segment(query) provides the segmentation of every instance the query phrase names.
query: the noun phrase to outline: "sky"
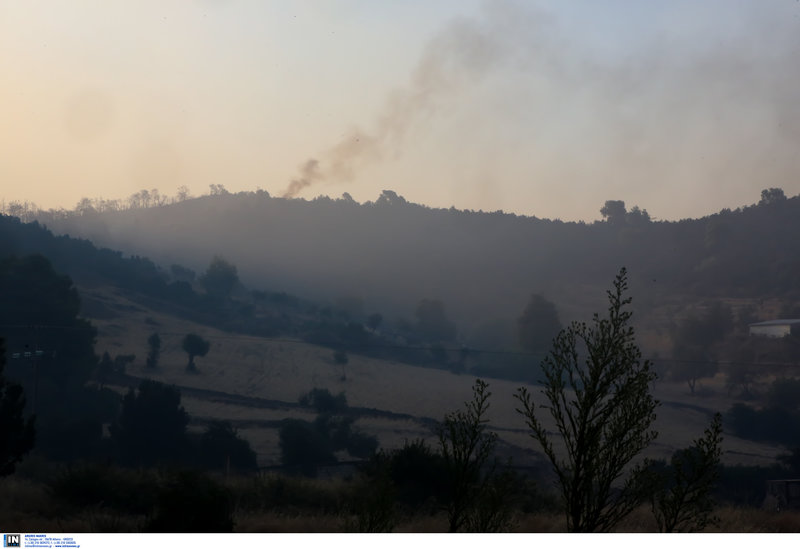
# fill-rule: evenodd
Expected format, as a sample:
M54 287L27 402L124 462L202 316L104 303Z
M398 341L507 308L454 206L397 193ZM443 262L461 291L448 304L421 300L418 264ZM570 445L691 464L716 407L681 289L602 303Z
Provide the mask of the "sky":
M400 2L357 0L140 0L0 0L0 201L31 201L44 208L73 208L81 198L123 199L144 188L173 196L184 185L195 195L208 194L210 185L224 185L229 192L265 190L274 196L339 198L345 192L361 202L377 199L383 189L392 189L410 201L438 207L507 212L566 220L595 220L605 200L622 200L645 209L656 219L683 219L758 202L761 189L781 186L789 197L800 194L800 3L796 0L524 0L407 0Z

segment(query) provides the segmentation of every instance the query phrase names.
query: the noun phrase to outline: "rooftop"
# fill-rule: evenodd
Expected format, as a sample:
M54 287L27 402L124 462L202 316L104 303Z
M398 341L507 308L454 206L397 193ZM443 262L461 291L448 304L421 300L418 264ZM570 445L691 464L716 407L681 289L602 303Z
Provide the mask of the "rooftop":
M791 325L800 324L800 319L778 319L749 324L750 327L770 326L785 325Z

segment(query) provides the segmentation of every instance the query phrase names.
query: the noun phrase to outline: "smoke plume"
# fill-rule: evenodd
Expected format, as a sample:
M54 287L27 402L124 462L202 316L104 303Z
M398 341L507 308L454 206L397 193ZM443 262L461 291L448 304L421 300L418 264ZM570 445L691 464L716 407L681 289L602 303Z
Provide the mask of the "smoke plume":
M353 180L362 165L380 160L390 151L395 155L400 155L409 131L432 116L445 104L476 85L490 73L505 62L511 49L507 39L509 31L520 32L513 13L507 9L492 9L480 20L463 18L453 21L428 43L406 86L391 93L369 132L357 128L320 155L322 162L311 158L301 166L300 175L292 181L282 196L294 197L302 190L324 180L339 182ZM526 33L534 30L528 27Z

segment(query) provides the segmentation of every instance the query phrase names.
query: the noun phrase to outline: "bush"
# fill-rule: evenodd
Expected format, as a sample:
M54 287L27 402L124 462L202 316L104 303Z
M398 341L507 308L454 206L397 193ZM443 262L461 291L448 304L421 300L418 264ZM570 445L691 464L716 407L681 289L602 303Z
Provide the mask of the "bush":
M57 499L73 508L102 505L121 512L143 515L150 513L155 504L158 484L154 475L147 471L128 471L101 465L85 465L66 468L47 484L50 493Z
M200 460L202 465L211 469L222 470L230 469L242 472L252 472L258 469L256 454L252 449L248 441L238 436L236 431L229 422L218 421L209 425L200 439Z
M203 533L229 533L233 531L233 508L232 499L228 491L204 474L194 471L181 471L171 475L164 486L159 490L154 515L144 529L148 532Z
M728 411L728 420L735 434L740 437L757 441L767 441L790 445L800 439L800 417L782 408L773 407L760 410L754 409L744 404L737 403Z
M715 497L719 500L735 506L741 506L760 507L764 502L766 495L767 480L785 478L786 471L778 466L773 466L768 468L749 466L720 466L720 475L715 492Z
M124 398L120 417L110 426L111 438L121 462L128 464L146 466L161 462L174 462L184 458L188 447L186 432L189 416L180 404L180 392L173 386L168 386L152 380L143 380L136 394L131 388Z
M770 407L781 408L793 412L797 412L800 407L800 379L789 378L787 379L776 379L772 384L769 390L767 397Z
M406 442L402 448L389 452L383 450L376 454L365 468L366 477L376 480L384 475L389 478L395 494L396 501L407 510L412 511L424 506L433 509L447 497L447 471L443 458L421 439Z
M246 480L244 486L239 485L235 492L237 499L237 506L240 510L259 511L278 511L282 514L308 513L327 514L336 514L349 505L353 495L348 486L339 481L320 480L274 474L260 474Z
M292 473L300 473L306 476L315 476L319 465L336 462L333 446L328 433L323 430L316 424L301 420L293 419L283 420L279 433L281 453L281 461Z
M344 392L340 392L337 396L332 395L328 389L313 388L309 393L300 397L299 403L305 406L312 406L319 414L341 414L345 412L348 407L346 398Z

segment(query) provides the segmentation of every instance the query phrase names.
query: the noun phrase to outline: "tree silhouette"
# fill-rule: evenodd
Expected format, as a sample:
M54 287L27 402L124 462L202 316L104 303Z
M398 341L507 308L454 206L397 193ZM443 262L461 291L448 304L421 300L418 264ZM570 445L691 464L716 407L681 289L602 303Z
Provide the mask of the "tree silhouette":
M761 191L761 199L758 205L767 205L780 203L786 201L786 197L784 191L780 188L768 188Z
M148 368L155 368L157 367L160 354L161 343L161 339L158 333L153 333L147 340L149 348L148 353L146 360L146 364Z
M204 465L213 469L222 470L227 470L231 469L246 472L258 470L257 461L255 453L246 439L241 438L229 422L221 421L215 421L207 427L200 440L201 459Z
M456 334L456 326L447 317L444 304L441 300L422 299L419 303L415 313L418 321L417 328L420 334L426 339L430 341L450 341L454 339Z
M722 416L717 412L703 438L695 440L692 447L677 451L672 457L669 469L661 475L660 481L662 488L652 496L651 504L660 532L664 533L681 532L699 532L716 520L712 516L714 504L711 494L719 473L722 436Z
M14 472L16 464L33 448L35 440L35 418L30 417L26 420L23 416L23 411L25 407L25 400L22 387L7 381L3 375L5 364L5 341L0 337L0 477L9 475Z
M607 200L601 209L600 212L603 217L609 224L620 225L625 223L627 211L626 209L625 202L621 200Z
M656 376L649 361L641 359L641 352L635 342L634 330L629 324L632 313L624 309L632 300L622 296L627 288L627 274L623 267L614 282L614 287L608 294L610 304L607 319L594 315L592 325L574 322L557 336L550 353L542 364L545 381L543 391L551 417L566 446L565 458L555 448L555 439L541 419L541 413L526 388L521 387L515 395L523 407L517 411L523 415L534 439L539 443L553 466L565 505L568 529L574 532L608 531L642 502L647 493L644 489L646 477L644 467L628 467L658 434L651 428L658 402L650 395L650 386ZM621 487L613 487L626 471L630 472Z
M196 334L190 333L185 336L182 343L182 348L188 355L187 371L193 372L197 371L194 359L197 356L203 357L207 354L210 348L210 342L204 339L200 336Z
M496 444L498 434L487 431L487 422L486 413L489 407L488 400L492 393L488 391L488 384L478 378L473 385L473 399L465 403L465 409L446 415L439 429L439 443L449 483L449 496L447 506L449 532L457 532L465 528L470 531L500 531L507 527L510 519L508 508L502 505L487 505L490 499L485 496L496 483L494 469L485 470Z
M151 380L145 380L140 383L137 393L132 389L125 395L119 417L110 427L111 439L121 462L135 465L148 466L161 462L177 461L184 457L187 447L186 429L189 419L189 415L180 404L181 396L177 388Z
M540 295L534 293L517 321L518 336L520 345L527 351L544 353L549 349L553 339L561 329L561 325L555 305Z
M204 274L200 277L199 281L209 295L219 298L228 298L233 289L239 281L237 269L234 265L228 262L219 256L214 256L209 266Z

